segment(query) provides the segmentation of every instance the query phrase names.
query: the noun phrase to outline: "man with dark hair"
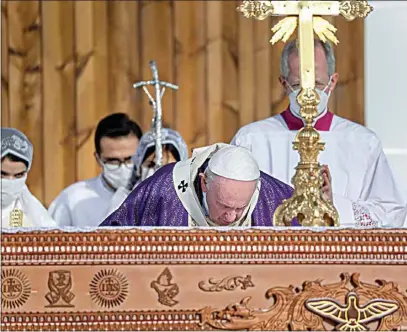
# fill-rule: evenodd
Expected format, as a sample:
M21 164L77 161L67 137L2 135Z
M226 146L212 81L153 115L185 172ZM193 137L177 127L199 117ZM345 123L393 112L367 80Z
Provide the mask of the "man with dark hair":
M33 159L33 146L26 136L21 132L13 128L1 128L1 224L1 228L16 227L56 227L56 224L49 215L47 211L37 199L30 192L26 184L27 175L31 167Z
M96 160L102 169L102 173L95 178L78 182L70 186L61 192L59 196L52 202L49 208L49 212L56 222L61 226L98 226L104 219L108 213L108 209L116 191L123 187L127 187L132 174L133 168L132 156L135 154L142 134L141 128L124 113L116 113L108 116L101 120L98 125L95 132L95 156Z

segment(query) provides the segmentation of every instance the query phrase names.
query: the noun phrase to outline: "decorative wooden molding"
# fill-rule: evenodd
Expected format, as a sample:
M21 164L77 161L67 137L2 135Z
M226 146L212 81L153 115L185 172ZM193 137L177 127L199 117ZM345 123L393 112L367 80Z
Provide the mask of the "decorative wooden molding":
M152 281L150 285L158 294L158 302L166 306L172 307L178 303L174 298L179 294L179 288L177 284L171 282L173 277L169 269L165 268L163 272L159 276L156 280Z
M49 273L48 282L48 292L45 296L46 300L50 303L45 307L50 308L64 308L75 307L71 303L75 296L71 291L72 285L72 279L71 272L67 270L56 270Z
M308 230L291 230L260 229L220 231L209 229L181 230L157 229L153 230L125 229L108 230L104 229L93 232L69 232L53 231L10 234L2 234L2 264L6 266L20 263L36 265L40 262L47 265L57 264L62 265L81 264L103 265L107 261L111 264L149 264L169 263L174 264L205 264L212 262L227 264L259 263L306 264L332 264L404 264L407 260L407 229L391 230L372 229L360 230L353 229L316 231Z
M236 276L238 277L227 277L220 280L217 280L211 277L208 282L204 281L199 282L198 286L202 291L207 292L220 292L225 290L228 291L232 291L236 289L240 286L241 289L244 290L251 287L255 287L254 286L251 275L248 275L244 277Z
M112 308L118 306L125 301L128 295L128 290L129 286L127 278L122 273L115 269L103 269L95 275L90 284L90 294L94 302L100 306L107 309Z
M20 271L16 269L10 269L8 270L2 270L1 275L1 280L2 282L1 287L2 307L8 309L13 309L18 308L26 302L30 296L31 292L31 286L26 275Z
M190 331L197 330L200 320L200 315L198 310L185 311L179 310L173 311L148 311L130 312L122 311L93 313L95 312L67 312L65 311L48 313L32 312L23 314L11 313L2 316L2 331L20 331L25 330L44 331L83 331L150 331L154 330L159 331Z
M354 230L258 229L221 231L214 229L162 229L148 230L124 229L102 229L92 232L35 231L1 234L2 292L2 306L1 329L6 331L27 330L55 331L186 330L327 330L334 328L345 331L355 328L385 330L404 329L407 325L407 230ZM356 319L349 308L363 316ZM340 274L342 279L335 282Z
M264 309L253 309L249 307L250 297L245 297L238 303L229 305L223 309L204 308L201 312L201 321L200 326L204 327L208 325L218 330L241 330L280 331L294 330L303 331L325 331L324 319L329 319L338 324L335 330L344 331L368 331L364 324L380 320L377 331L393 331L399 327L402 322L407 323L407 296L401 293L394 283L382 280L376 285L360 282L358 273L351 276L347 274L343 274L341 282L323 285L321 280L305 281L301 290L296 289L292 286L271 288L266 293L266 298L274 298L275 302L271 307ZM361 298L369 300L367 304L359 307L358 303ZM353 308L349 299L357 301ZM341 304L345 297L345 304Z

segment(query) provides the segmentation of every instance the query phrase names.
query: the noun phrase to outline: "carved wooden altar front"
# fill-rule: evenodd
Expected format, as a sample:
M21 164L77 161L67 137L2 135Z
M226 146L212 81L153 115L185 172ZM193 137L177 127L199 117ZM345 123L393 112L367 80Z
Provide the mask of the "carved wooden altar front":
M160 230L148 231L123 229L119 230L103 230L84 233L55 231L2 234L2 309L1 324L2 330L116 331L127 330L333 330L352 331L375 330L407 330L407 230L339 230L335 231L285 230L232 230L228 231L204 230Z

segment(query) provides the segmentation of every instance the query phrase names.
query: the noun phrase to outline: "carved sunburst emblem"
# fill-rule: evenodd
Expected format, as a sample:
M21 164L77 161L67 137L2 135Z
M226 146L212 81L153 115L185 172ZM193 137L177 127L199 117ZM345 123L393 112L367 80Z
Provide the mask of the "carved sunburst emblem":
M19 270L15 269L6 269L2 270L1 277L2 281L1 285L1 289L2 307L9 309L14 309L22 306L28 299L31 293L31 287L28 279L26 275Z
M90 284L90 295L93 301L99 305L103 307L110 308L117 306L123 303L127 296L128 292L129 285L127 280L125 276L121 273L114 269L106 269L102 270L95 275Z

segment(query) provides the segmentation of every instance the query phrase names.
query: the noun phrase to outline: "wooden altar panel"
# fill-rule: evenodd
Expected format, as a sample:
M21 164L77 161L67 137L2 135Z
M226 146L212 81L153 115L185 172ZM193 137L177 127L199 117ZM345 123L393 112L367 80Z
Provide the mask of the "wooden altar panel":
M190 149L219 141L228 142L241 126L280 112L287 106L287 100L278 81L282 43L272 46L267 42L271 37L270 27L279 20L275 17L267 21L246 20L235 8L241 1L36 1L2 1L2 126L13 126L25 132L35 147L34 164L28 180L31 191L47 206L63 188L75 181L94 176L100 171L93 156L93 134L97 122L109 113L123 111L129 114L147 130L151 123L151 109L143 92L132 89L133 82L152 78L148 63L152 58L157 61L161 78L179 85L181 90L175 92L167 90L163 100L165 124L181 132ZM363 20L348 22L340 18L332 18L332 22L337 24L340 43L336 48L338 69L340 74L339 86L331 99L331 108L335 113L363 123L364 105ZM49 31L48 26L55 26L56 30ZM60 39L56 38L60 30Z
M357 324L372 330L404 330L407 326L407 230L340 230L336 231L284 230L232 230L228 231L204 230L163 230L145 231L133 229L129 230L103 230L87 233L52 231L2 234L2 330L16 330L30 326L32 330L166 330L245 330L249 329L268 330L322 330L345 326L342 330L349 331ZM346 319L339 315L331 317L312 311L322 300L338 312L345 309L353 295L357 301L354 308L366 319ZM363 311L369 305L372 311Z

